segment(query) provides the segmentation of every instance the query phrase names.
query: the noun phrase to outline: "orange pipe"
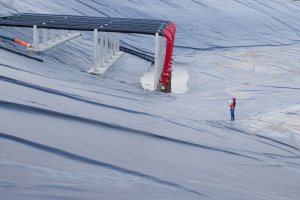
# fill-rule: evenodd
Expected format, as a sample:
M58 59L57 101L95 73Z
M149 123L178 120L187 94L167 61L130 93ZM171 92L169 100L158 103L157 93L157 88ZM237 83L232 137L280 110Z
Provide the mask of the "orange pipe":
M33 47L33 45L28 43L29 42L22 41L15 38L14 38L13 42L19 43L25 46L26 47Z

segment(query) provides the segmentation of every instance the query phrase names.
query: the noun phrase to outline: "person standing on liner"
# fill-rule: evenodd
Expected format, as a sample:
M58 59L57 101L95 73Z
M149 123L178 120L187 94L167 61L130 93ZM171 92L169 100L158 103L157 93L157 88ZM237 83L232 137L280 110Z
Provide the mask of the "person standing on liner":
M231 101L228 102L230 107L231 119L231 121L234 121L234 114L236 103L236 98L234 97L232 98L233 102Z

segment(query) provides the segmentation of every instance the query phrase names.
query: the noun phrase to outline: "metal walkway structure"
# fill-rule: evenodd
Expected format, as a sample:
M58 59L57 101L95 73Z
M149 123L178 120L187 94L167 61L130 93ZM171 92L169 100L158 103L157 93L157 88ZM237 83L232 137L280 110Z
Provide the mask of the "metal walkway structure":
M154 83L167 83L172 62L172 55L176 28L175 24L169 21L140 19L120 18L94 17L86 16L62 15L26 13L22 14L13 14L9 16L0 17L0 26L7 26L33 28L33 41L35 48L27 50L37 52L42 52L57 46L67 41L80 36L80 33L75 33L74 31L94 31L94 66L87 72L94 74L98 74L102 75L122 56L124 52L120 51L120 33L128 33L153 35L156 37L155 58L155 66ZM40 31L42 29L42 41L40 44ZM48 41L48 35L50 35L50 39ZM100 43L98 42L100 35Z

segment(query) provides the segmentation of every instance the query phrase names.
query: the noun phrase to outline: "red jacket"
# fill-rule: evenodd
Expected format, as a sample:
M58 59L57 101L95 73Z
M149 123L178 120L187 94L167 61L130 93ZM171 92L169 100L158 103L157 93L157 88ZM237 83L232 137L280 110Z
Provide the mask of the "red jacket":
M231 102L230 105L230 109L235 109L235 107L234 102Z

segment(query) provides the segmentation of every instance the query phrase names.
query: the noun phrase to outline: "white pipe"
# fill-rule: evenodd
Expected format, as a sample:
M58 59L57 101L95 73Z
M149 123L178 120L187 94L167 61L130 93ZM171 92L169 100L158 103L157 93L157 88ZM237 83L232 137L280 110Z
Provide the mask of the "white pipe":
M46 46L47 44L47 29L43 29L43 46Z
M59 40L62 39L62 30L58 30L58 38Z
M160 71L162 72L165 58L166 46L166 38L162 36L161 37L162 50L161 55L161 67Z
M115 31L113 34L113 55L116 55L116 38L117 34Z
M99 67L102 68L103 66L103 32L100 32L100 58Z
M110 34L109 45L109 59L112 59L112 33L108 33Z
M157 90L158 77L159 69L160 61L159 52L160 48L159 35L160 34L156 33L155 40L155 60L154 75L154 90Z
M33 28L33 44L34 44L36 49L40 48L39 47L39 28L38 30L37 25L34 25Z
M98 29L94 29L94 70L93 70L95 74L98 70L98 58L97 60L98 56Z
M104 59L104 63L108 63L108 34L106 31L105 36L105 46Z
M120 50L120 33L117 33L117 52L121 51Z
M51 29L51 41L52 43L55 42L55 29Z

